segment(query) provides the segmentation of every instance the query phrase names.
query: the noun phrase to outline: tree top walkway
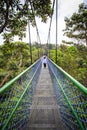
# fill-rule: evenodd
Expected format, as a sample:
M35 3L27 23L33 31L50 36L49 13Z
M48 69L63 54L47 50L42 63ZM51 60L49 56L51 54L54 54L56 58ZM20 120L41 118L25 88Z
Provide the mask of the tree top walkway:
M86 88L72 77L63 70L49 59L47 59L47 68L43 68L42 63L40 58L38 61L24 71L19 75L5 85L0 89L0 129L3 130L55 130L86 130L87 128L87 88Z

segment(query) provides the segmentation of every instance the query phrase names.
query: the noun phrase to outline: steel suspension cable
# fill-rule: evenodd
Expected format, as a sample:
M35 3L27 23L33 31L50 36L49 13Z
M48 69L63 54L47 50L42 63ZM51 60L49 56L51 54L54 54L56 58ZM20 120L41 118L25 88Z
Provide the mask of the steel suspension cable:
M53 13L52 13L50 21L49 31L48 32L48 36L47 43L48 43L50 35L51 28L52 22L52 17L53 19L52 15L53 17ZM53 2L52 11L54 11L55 0Z
M58 0L56 0L56 57L55 61L57 64L57 50L58 38Z
M52 22L53 14L53 11L52 14L51 16L49 28L47 41L47 47L49 51L49 58L50 56L49 44L48 44L50 41L50 35ZM53 10L54 12L55 0L53 1L52 12Z
M25 4L27 5L27 11L28 23L28 27L29 39L30 51L30 55L31 63L32 65L32 50L31 43L31 39L30 26L30 21L28 13L28 0L25 0Z
M38 28L37 25L37 23L35 17L33 5L31 4L33 4L30 0L30 4L33 16L34 16L34 20L36 28L37 35L37 39L39 39L40 44L40 48L42 48L41 45L41 41ZM39 53L39 44L38 46L38 51ZM40 54L38 54L38 55L39 55ZM38 56L38 58L39 58L39 57Z
M30 53L31 63L32 65L32 50L31 43L31 39L30 26L30 21L28 17L28 25L29 37L30 49Z
M38 28L37 25L35 17L34 17L36 28L37 36L37 40L40 40L36 43L38 43L38 59L39 57L39 41L40 43L40 48L42 48L41 43L41 41Z

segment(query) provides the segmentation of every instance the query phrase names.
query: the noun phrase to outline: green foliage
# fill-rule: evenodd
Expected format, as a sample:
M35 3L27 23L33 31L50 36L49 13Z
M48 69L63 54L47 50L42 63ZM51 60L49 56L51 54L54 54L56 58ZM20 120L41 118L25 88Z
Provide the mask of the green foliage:
M7 75L9 74L8 80L6 78L6 81L10 80L10 78L11 78L15 76L20 72L21 68L24 68L28 57L29 57L30 53L29 55L29 46L27 44L20 42L22 43L18 42L14 42L16 43L6 43L1 46L0 47L1 52L0 55L0 71L1 69L0 74L0 82L2 82L6 76ZM23 60L24 59L26 60Z
M57 63L60 67L61 67L67 72L80 82L85 86L87 87L87 47L83 46L84 45L80 45L68 46L62 45L58 48ZM51 58L55 63L55 50L51 50L50 53Z
M0 47L0 81L2 82L6 75L10 75L6 77L8 77L8 80L6 80L6 82L17 75L23 71L25 69L31 65L30 52L30 48L28 44L21 42L17 42L13 43L6 43L1 46ZM58 46L57 63L60 67L61 67L67 72L84 85L87 86L87 47L82 45L74 45L70 46L62 45L59 48ZM36 45L32 45L32 61L34 62L39 58L42 56L42 49L35 44ZM55 56L55 46L53 45L51 45L49 52L49 54L48 54L53 61L55 62L56 57ZM47 45L43 45L43 49L45 46Z
M24 38L26 34L25 34L27 22L28 17L29 19L31 23L31 24L35 26L35 24L34 17L36 16L41 18L43 22L46 22L48 17L50 17L52 13L51 0L45 0L47 1L39 0L32 0L34 1L28 0L23 0L25 1L19 0L1 0L0 5L0 33L1 33L5 31L4 37L5 41L10 41L15 35L19 36L19 39L22 40L23 36Z
M18 69L18 68L17 64L15 60L10 60L9 62L8 60L7 66L7 70L12 70L17 71Z
M4 86L2 85L4 84L8 81L16 76L20 73L25 69L31 65L30 52L30 48L29 44L27 44L23 42L7 42L9 43L5 43L1 46L0 47L0 87ZM39 47L38 49L36 45L32 45L32 56L33 62L34 62L40 57L42 53L42 49Z
M84 45L84 42L87 46L87 5L86 5L83 3L79 5L79 8L77 13L73 13L73 15L69 18L66 17L65 19L66 29L64 31L65 33L63 34L67 36L67 37L76 39L78 42L79 43L83 43ZM71 43L69 42L68 42L69 44ZM63 42L65 42L64 40Z

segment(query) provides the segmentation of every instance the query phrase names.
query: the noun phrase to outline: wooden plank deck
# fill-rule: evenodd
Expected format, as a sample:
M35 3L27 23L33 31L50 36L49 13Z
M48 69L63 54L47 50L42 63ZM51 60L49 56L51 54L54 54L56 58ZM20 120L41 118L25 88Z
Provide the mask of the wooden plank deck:
M63 127L63 126L60 120L60 116L58 110L58 106L56 100L54 91L53 86L49 72L48 67L47 68L43 68L42 66L41 72L40 74L38 83L36 89L35 94L33 98L33 102L30 113L30 120L28 126L27 125L27 130L66 130Z

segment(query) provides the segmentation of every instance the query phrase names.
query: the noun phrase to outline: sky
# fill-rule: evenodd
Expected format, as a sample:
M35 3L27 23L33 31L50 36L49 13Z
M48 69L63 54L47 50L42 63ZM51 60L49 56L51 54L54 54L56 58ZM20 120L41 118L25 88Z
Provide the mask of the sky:
M57 37L58 41L58 44L61 44L62 40L66 40L68 39L64 36L63 35L63 31L61 30L65 29L65 24L64 19L65 17L69 17L73 15L72 14L78 10L78 6L79 4L84 2L87 3L87 0L58 0L58 39ZM36 18L36 21L39 32L40 37L42 45L43 43L47 43L48 33L49 29L50 19L48 19L47 23L43 23L42 24L41 19ZM56 33L56 20L55 16L56 18L55 9L54 12L52 23L50 38L50 43L54 43L55 45L56 41L56 37L55 39ZM37 37L36 30L35 26L34 29L31 25L31 43L36 42L37 42ZM23 38L23 41L28 43L29 41L29 37L28 30L27 28L26 34L26 38ZM4 41L2 39L0 35L0 43ZM18 39L19 38L15 37L15 41L18 41Z
M58 39L57 37L58 41L58 44L61 44L62 40L67 40L67 38L63 36L63 31L61 30L65 29L65 24L64 19L65 17L69 17L75 12L78 10L78 5L81 3L86 2L87 4L87 0L83 1L85 0L58 0ZM41 22L41 21L40 19L36 19L37 24L38 28L41 41L41 43L47 43L48 34L49 26L50 22L49 24L50 19L48 20L46 24ZM54 11L54 13L52 23L50 38L50 43L54 43L55 45L56 40L55 35L56 37L56 17L55 19L56 15L55 12L57 11ZM31 27L31 41L33 42L37 41L36 29ZM27 36L26 39L23 40L27 42L29 41L28 39L28 34ZM28 32L27 30L27 35L28 33Z

